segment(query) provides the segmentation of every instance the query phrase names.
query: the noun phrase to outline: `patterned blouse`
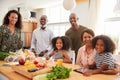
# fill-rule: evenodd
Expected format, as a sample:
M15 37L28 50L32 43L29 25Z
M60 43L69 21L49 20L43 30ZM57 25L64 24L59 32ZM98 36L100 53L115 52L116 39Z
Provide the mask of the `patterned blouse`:
M9 29L8 26L4 25L3 25L1 26L0 27L0 51L4 51L9 52L9 51L14 52L22 47L21 37L21 33L20 29L15 28L15 32L12 34Z
M94 64L95 60L94 59L96 55L96 50L95 49L91 49L89 52L89 55L86 50L86 45L85 45L81 47L80 47L78 51L77 59L76 60L76 64L81 66L82 67L86 67L86 66Z

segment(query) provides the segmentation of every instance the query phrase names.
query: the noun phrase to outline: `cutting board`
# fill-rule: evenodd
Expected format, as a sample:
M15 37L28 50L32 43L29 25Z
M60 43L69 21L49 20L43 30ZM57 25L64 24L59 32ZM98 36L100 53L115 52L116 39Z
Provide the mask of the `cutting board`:
M26 77L31 79L35 76L39 74L42 74L51 72L52 68L50 67L45 67L37 71L33 72L28 72L27 68L25 66L21 65L15 65L17 66L12 66L12 69L16 72L24 76L26 76Z

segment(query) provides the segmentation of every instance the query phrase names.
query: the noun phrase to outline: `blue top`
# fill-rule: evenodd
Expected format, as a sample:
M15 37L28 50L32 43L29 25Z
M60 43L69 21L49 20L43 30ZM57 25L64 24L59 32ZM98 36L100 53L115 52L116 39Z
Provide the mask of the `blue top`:
M64 59L64 57L62 55L63 51L57 52L58 51L54 51L54 55L51 57L54 59Z

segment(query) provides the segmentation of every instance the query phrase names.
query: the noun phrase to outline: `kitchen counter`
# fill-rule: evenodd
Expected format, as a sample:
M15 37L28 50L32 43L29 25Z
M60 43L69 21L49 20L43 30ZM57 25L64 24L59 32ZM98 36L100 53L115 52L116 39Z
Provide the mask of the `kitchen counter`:
M113 80L118 76L116 75L108 75L100 74L92 75L89 77L84 76L80 73L79 73L72 71L71 70L70 76L71 77L63 80ZM6 62L2 61L0 61L0 73L8 78L8 79L13 80L31 80L29 78L25 77L24 76L19 74L20 73L16 73L11 67L12 66L2 66L2 64ZM64 66L70 68L75 69L80 67L78 65L68 64L63 64ZM51 65L53 64L48 64Z

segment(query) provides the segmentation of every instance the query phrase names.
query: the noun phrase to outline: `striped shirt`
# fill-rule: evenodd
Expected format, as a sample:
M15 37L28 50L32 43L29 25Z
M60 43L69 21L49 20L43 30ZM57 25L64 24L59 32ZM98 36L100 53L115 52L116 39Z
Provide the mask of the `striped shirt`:
M108 70L110 68L114 68L114 60L112 56L112 53L108 52L109 53L103 53L101 54L97 53L95 59L97 69L98 68L100 68L102 64L107 64L108 66Z

